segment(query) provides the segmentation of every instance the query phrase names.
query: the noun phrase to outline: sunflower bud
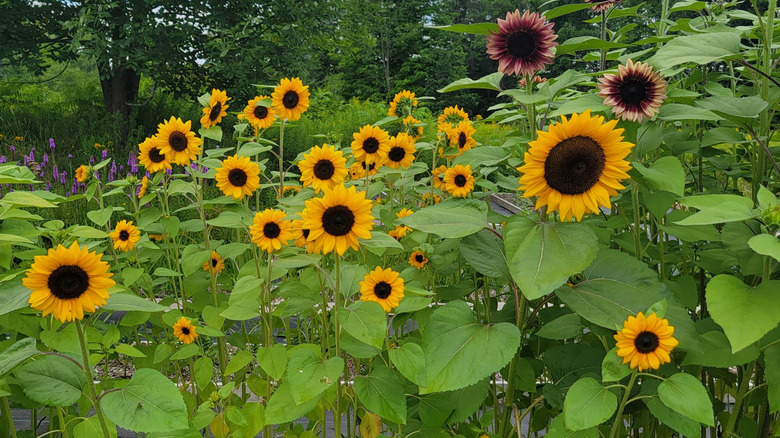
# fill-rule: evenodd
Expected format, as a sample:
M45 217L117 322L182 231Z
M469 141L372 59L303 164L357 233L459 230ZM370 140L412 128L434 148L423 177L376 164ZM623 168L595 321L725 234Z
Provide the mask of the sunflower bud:
M766 209L762 212L762 219L764 223L770 226L780 226L780 205L775 205L777 206L770 207Z

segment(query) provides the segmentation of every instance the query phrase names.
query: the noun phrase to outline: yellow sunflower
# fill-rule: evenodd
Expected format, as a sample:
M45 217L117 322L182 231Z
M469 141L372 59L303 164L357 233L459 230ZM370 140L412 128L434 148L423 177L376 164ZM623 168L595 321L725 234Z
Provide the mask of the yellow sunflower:
M409 226L400 225L395 228L395 233L398 238L406 236L408 232L413 230ZM404 207L401 211L396 213L397 219L401 219L401 218L409 216L414 212Z
M139 146L140 153L138 157L139 163L145 167L147 171L153 173L167 170L172 168L171 163L171 153L162 153L161 148L154 139L147 137Z
M203 270L209 272L213 275L216 275L220 273L224 270L225 266L224 260L222 258L216 251L212 251L210 260L203 264Z
M402 121L407 133L408 134L413 137L415 141L420 139L423 135L424 130L423 126L419 126L422 122L410 115L406 117Z
M275 113L271 107L262 106L257 104L262 100L269 99L269 96L261 95L256 97L248 102L242 113L238 114L238 119L245 120L257 129L266 129L272 125L276 117Z
M90 166L85 165L81 165L76 169L75 173L75 177L78 182L82 183L86 182L90 175L91 171L91 170Z
M208 129L220 123L223 117L227 115L226 109L228 108L227 101L232 98L227 97L226 92L218 89L213 89L210 98L210 102L208 106L202 109L204 114L200 120L202 127Z
M170 154L170 159L173 163L188 166L192 160L196 160L201 151L202 140L196 137L194 132L191 131L191 121L184 122L179 118L172 117L168 120L158 125L158 132L152 140L161 154Z
M336 151L334 146L323 144L323 147L317 146L313 147L309 152L303 155L303 160L299 162L298 166L301 172L300 180L304 186L312 186L316 192L320 192L325 188L333 188L334 186L343 182L348 173L346 165L346 160L343 156L342 151Z
M443 111L443 113L438 116L437 120L438 130L447 134L452 127L455 126L462 121L469 121L469 115L462 109L455 105L456 106L446 107Z
M158 242L162 241L163 239L163 235L161 234L149 234L148 236L150 240L154 240Z
M181 317L173 326L174 331L174 335L184 344L190 344L196 340L199 336L197 332L197 326L193 325L186 317Z
M455 156L462 154L463 152L472 148L477 144L473 137L476 131L473 127L471 122L467 121L463 121L449 131L448 136L450 147L459 151Z
M272 106L274 111L280 118L295 121L300 119L302 113L306 111L309 105L309 95L308 86L304 86L298 77L291 79L285 78L281 80L279 85L277 86L272 94Z
M418 250L412 253L408 261L410 265L418 269L422 269L428 262L428 258L426 256L423 252Z
M668 320L660 318L654 313L646 316L641 312L636 316L629 316L624 323L624 328L613 335L617 342L617 355L623 358L623 364L630 363L630 368L634 369L638 367L640 371L651 369L658 369L662 364L671 362L670 353L678 345L678 341L673 337L674 327L670 326Z
M253 224L250 228L252 240L260 248L269 253L288 245L288 241L293 239L290 220L285 220L286 215L282 210L267 209L262 212L256 213L254 217Z
M457 165L446 170L443 180L443 186L452 196L459 197L464 197L473 191L475 179L469 164L465 166Z
M259 186L260 181L259 176L260 171L258 165L250 160L250 158L243 156L234 155L225 159L221 162L222 166L216 169L216 175L217 187L227 196L231 196L236 199L242 199L246 196L250 196Z
M441 165L432 171L432 181L434 188L440 188L442 185L442 179L444 174L447 170L447 165Z
M381 128L370 125L366 125L361 128L359 132L353 134L354 139L351 144L352 152L356 161L365 161L372 163L382 164L382 157L380 151L387 151L389 147L389 134Z
M441 198L438 194L425 192L422 196L421 202L421 207L425 207L428 205L432 205L437 204L441 202ZM441 184L441 182L438 183Z
M332 189L325 189L322 198L314 198L305 202L306 207L301 215L304 222L302 227L310 230L307 240L315 244L317 250L325 254L335 250L339 255L343 255L349 246L357 250L359 246L358 238L370 239L374 218L371 214L372 201L365 198L365 192L357 192L356 187L351 185L348 189L342 184L336 186Z
M316 245L307 241L307 239L311 231L302 227L304 222L302 219L296 219L291 222L291 230L293 237L295 246L299 248L306 248L307 253L312 254L316 253L317 251Z
M548 205L548 212L559 211L563 220L570 220L574 216L579 222L586 212L598 213L599 206L610 207L610 197L617 195L617 190L625 188L619 181L629 178L626 172L632 167L625 159L634 145L628 142L623 142L622 129L615 129L618 120L605 122L602 116L591 116L588 110L581 114L573 114L569 120L564 116L562 122L550 126L547 132L539 131L537 140L531 142L524 158L525 164L516 169L523 174L519 182L526 198L537 196L536 209Z
M397 227L392 230L388 231L388 235L398 241L400 241L401 237L399 234L399 230L398 227Z
M131 221L121 220L116 226L114 231L109 234L114 243L114 249L118 249L123 252L127 252L132 250L140 239L140 233L137 227Z
M407 90L403 90L396 94L390 103L390 107L388 111L388 116L401 117L411 115L418 103L414 93Z
M376 269L370 272L365 276L363 281L359 282L362 301L374 301L380 304L386 312L390 312L399 305L400 300L404 297L404 280L400 277L398 273L389 268L383 270L381 267L376 267Z
M139 188L137 196L139 199L143 197L147 193L148 183L149 182L148 177L144 176L141 181L141 184Z
M23 285L32 291L28 302L32 308L43 312L43 316L50 314L63 323L83 318L85 312L94 312L95 308L105 305L109 296L108 289L115 285L115 281L110 278L113 274L109 272L109 264L101 260L103 255L88 251L86 246L80 247L75 240L69 249L59 244L56 249L49 249L47 255L35 256L33 265L27 270L26 276L22 281Z
M414 139L406 133L399 133L394 137L390 137L387 149L380 149L379 154L383 163L389 167L406 169L413 163L416 150L414 143Z

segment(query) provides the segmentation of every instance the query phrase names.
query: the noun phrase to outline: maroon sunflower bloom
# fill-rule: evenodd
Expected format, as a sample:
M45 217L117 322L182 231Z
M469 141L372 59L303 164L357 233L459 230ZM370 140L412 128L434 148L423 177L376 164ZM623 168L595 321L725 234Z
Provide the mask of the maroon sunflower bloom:
M623 0L585 0L586 3L595 4L591 7L593 11L599 13L607 10L614 5L621 2Z
M663 78L659 72L655 72L648 64L640 62L634 63L629 59L626 64L618 66L618 74L606 74L599 79L599 91L598 95L604 99L604 104L611 107L613 112L616 116L625 120L640 122L645 118L650 119L656 114L666 97L667 82Z
M529 76L542 69L547 65L552 63L554 56L551 49L558 44L554 42L558 35L553 32L553 23L546 22L545 18L537 13L526 11L521 15L519 9L512 13L508 12L506 16L506 20L498 19L499 32L487 36L487 51L491 59L499 61L498 71L507 74L513 74L523 76Z

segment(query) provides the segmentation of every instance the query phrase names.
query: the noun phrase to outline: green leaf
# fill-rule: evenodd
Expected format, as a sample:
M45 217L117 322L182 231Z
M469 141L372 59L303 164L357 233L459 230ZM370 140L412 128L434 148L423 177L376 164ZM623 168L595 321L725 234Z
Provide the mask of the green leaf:
M664 44L648 62L660 69L664 69L678 65L692 63L702 65L738 54L740 50L740 34L736 32L711 32L702 34L677 36Z
M333 357L324 361L313 351L305 349L297 349L290 358L288 369L288 380L291 394L296 403L300 404L316 398L339 379L344 369L344 360L339 357Z
M585 50L604 50L618 48L629 47L629 45L605 40L592 36L580 36L568 39L556 47L556 56L572 53Z
M650 395L653 397L642 399L645 404L653 415L664 424L670 427L680 433L685 437L698 438L701 436L701 428L699 423L688 418L669 408L661 402L657 395L657 388L659 384L658 380L653 379L642 382L641 395L645 396Z
M301 404L297 404L293 398L290 388L290 383L284 381L276 390L271 397L265 412L267 425L274 425L293 421L304 416L314 409L319 402L320 397L315 397Z
M247 402L242 406L241 411L244 416L248 421L247 425L246 425L241 428L244 437L253 437L257 436L265 425L265 409L260 402Z
M619 381L630 374L631 374L631 370L628 364L623 364L623 358L617 355L617 347L614 347L607 353L602 362L602 382L610 382Z
M658 118L661 120L675 121L680 120L700 120L715 121L722 120L722 117L708 110L687 105L681 104L670 103L663 105L659 111Z
M133 357L146 357L146 355L142 352L136 348L127 344L119 344L115 347L115 351L118 353Z
M170 360L180 360L187 359L191 357L195 356L201 353L200 348L197 343L192 343L183 346L170 357Z
M560 415L554 419L545 437L548 438L599 438L600 436L598 429L596 427L584 430L576 431L572 431L566 428L564 421L564 415Z
M721 274L712 278L706 287L706 299L712 319L722 327L731 344L732 352L737 352L757 341L780 323L780 301L777 296L777 292L780 288L780 281L774 280L764 281L756 287L752 288L734 276Z
M199 129L198 132L201 137L208 138L214 140L219 143L222 139L223 134L222 129L219 125L217 125L207 129L203 128Z
M230 360L228 364L225 368L224 375L229 375L237 372L246 366L251 363L254 358L251 352L245 350L241 350L234 355Z
M0 352L0 376L2 376L27 359L39 352L36 347L36 338L23 338Z
M764 351L764 360L766 365L765 370L768 389L768 395L771 413L780 410L780 344L776 344L771 346Z
M29 208L54 208L58 206L33 193L25 191L14 191L12 192L4 193L3 197L0 200L0 205L4 204ZM108 207L106 208L110 209L113 207Z
M572 338L582 334L582 327L580 317L575 314L566 314L542 325L542 326L535 334L540 337L548 339L561 340Z
M236 154L242 156L252 157L259 154L273 149L273 146L268 145L264 145L252 142L244 143Z
M396 374L384 365L380 364L375 366L370 375L354 377L354 389L358 398L368 410L379 415L391 423L397 423L406 424L407 409L405 396L402 383Z
M468 199L454 199L421 209L411 215L397 220L397 223L428 233L432 233L444 238L461 238L477 232L488 226L487 219L487 208L484 202Z
M403 376L416 385L421 386L426 386L425 354L419 344L411 342L406 342L397 348L390 348L388 352L390 358L393 364L400 373Z
M738 121L753 118L757 118L762 111L768 106L767 102L757 96L740 97L726 96L713 96L705 99L696 100L696 104L717 114L721 115L730 120Z
M161 267L157 267L153 273L152 275L162 277L180 277L183 275L179 272L168 268Z
M32 291L24 286L19 280L0 285L0 316L28 306L28 301Z
M91 416L80 422L74 427L73 432L74 438L91 438L104 436L102 427L99 418L96 416ZM117 438L117 431L116 427L113 423L106 419L109 435L110 433L110 438Z
M559 6L547 11L541 12L547 20L551 20L555 18L575 12L592 7L593 6L589 4L586 3L582 4L577 4L565 5Z
M682 365L698 365L717 368L725 368L745 364L757 359L761 354L757 345L751 345L733 354L731 346L725 334L717 330L713 330L700 335L700 349L697 351L690 351L686 355Z
M206 357L201 357L196 360L194 364L194 378L196 383L198 387L202 388L212 381L214 371L212 358Z
M111 293L105 305L101 308L102 310L121 311L161 312L167 309L166 307L138 296L124 293Z
M464 78L453 82L441 89L437 90L437 92L442 93L466 89L487 89L497 91L501 91L500 82L503 77L503 73L497 72L485 76L479 79L475 80L468 78Z
M756 216L753 210L753 204L751 199L741 196L725 194L714 194L712 195L701 195L682 198L680 201L682 205L699 209L700 211L682 220L675 222L680 225L705 225L738 221L750 219Z
M506 160L509 156L504 148L497 146L481 146L467 150L453 160L453 165L469 165L473 169L482 166L493 166Z
M589 377L584 377L575 382L568 391L565 398L563 411L564 423L567 429L574 431L584 430L599 425L611 417L617 409L617 396L594 379Z
M681 163L678 158L671 156L663 157L651 163L649 167L637 162L631 164L647 183L650 188L654 190L669 192L679 196L683 196L685 185L685 171Z
M352 336L360 341L378 348L383 347L387 326L387 317L386 313L380 304L372 301L365 302L359 301L345 308L339 309L338 316L344 330Z
M64 357L51 355L45 355L36 360L27 363L17 368L14 374L19 383L28 397L40 403L52 406L65 406L74 404L81 398L83 390L87 383L84 371L77 365Z
M711 426L715 426L713 409L709 395L697 378L689 374L683 373L678 373L673 375L661 383L658 387L658 394L661 401L668 407L674 411L700 423Z
M285 372L287 365L287 351L284 345L279 344L275 344L272 346L259 348L257 354L257 360L259 365L267 374L276 380L280 380Z
M430 26L430 28L453 32L481 35L490 35L491 31L498 34L498 25L495 23L476 23L472 24L458 24L442 26Z
M202 270L204 264L211 260L211 250L200 250L197 245L192 244L185 247L181 255L181 265L182 271L185 276L189 276L195 272Z
M70 235L74 237L80 238L91 239L103 239L108 237L109 235L103 231L89 226L79 225L70 230Z
M459 248L466 261L479 272L490 277L503 277L511 281L511 274L509 271L507 258L504 249L504 243L502 239L487 229L482 229L476 233L465 237L461 241Z
M382 232L376 231L371 231L371 239L365 239L359 238L359 242L360 246L364 246L367 248L394 248L403 250L403 245L395 239L387 234Z
M598 249L597 238L591 229L584 225L576 223L537 223L529 219L518 217L507 222L504 240L507 255L510 261L509 268L515 281L525 296L531 300L540 298L566 282L570 276L579 273L589 265L594 258Z
M87 216L92 222L101 227L106 225L110 219L113 211L113 207L109 206L101 210L93 210L87 212Z
M748 244L756 253L774 258L775 260L780 261L780 239L774 236L767 234L760 234L749 238Z
M483 325L475 321L470 307L464 301L453 301L436 310L427 322L423 335L423 349L426 354L427 385L419 389L421 394L459 389L476 383L492 373L498 371L514 357L520 344L520 331L514 324L502 323Z

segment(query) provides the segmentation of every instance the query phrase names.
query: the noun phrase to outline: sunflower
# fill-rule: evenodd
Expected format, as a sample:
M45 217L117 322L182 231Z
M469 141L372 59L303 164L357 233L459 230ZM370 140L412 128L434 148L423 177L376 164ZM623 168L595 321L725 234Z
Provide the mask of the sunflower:
M421 209L422 208L423 208L428 205L428 204L433 205L437 204L441 202L441 198L438 194L425 192L422 197Z
M370 163L375 163L382 164L381 157L381 151L387 151L389 143L389 134L385 131L378 127L370 125L366 125L361 128L359 132L353 134L354 141L351 144L352 152L356 161L367 161Z
M161 234L149 234L148 236L150 240L154 240L159 242L163 240L163 235Z
M448 136L451 148L458 150L457 156L477 145L473 137L476 132L470 121L461 121L457 126L453 128L448 132Z
M437 120L438 130L447 134L454 124L455 126L462 121L469 121L469 116L464 110L455 105L456 106L446 107L443 111L443 113L438 116Z
M405 237L409 231L413 230L409 227L404 225L400 225L395 228L396 233L395 234L399 237ZM396 213L397 219L401 219L401 218L409 216L414 212L404 207L401 211Z
M363 179L366 175L366 161L361 161L352 164L349 169L350 179L354 180ZM368 166L369 171L369 175L374 176L377 172L377 168L376 163L370 163Z
M667 82L663 78L659 72L654 71L649 64L638 62L634 63L630 58L625 65L618 65L618 74L605 74L599 81L598 87L599 91L598 95L604 99L604 104L611 107L615 116L626 120L640 122L645 118L650 119L656 114L666 97Z
M311 230L303 228L303 219L296 219L291 222L291 230L293 237L295 246L299 248L306 248L307 253L312 254L316 253L317 249L316 245L307 241L310 231Z
M548 23L544 17L535 12L526 11L521 15L519 9L514 12L506 14L506 20L498 19L499 32L487 35L487 51L491 59L499 61L498 71L507 74L513 74L523 76L529 76L542 69L553 62L554 55L551 49L557 45L554 41L558 37L553 31L553 23Z
M388 111L388 115L394 117L400 117L410 115L418 104L418 100L416 98L414 93L407 90L403 90L395 95L392 102L390 102L390 107Z
M147 193L148 184L149 180L148 177L144 176L141 181L141 184L138 191L137 197L140 199Z
M262 106L257 104L262 100L269 99L269 96L262 95L256 97L248 102L242 113L238 114L238 119L246 120L248 122L257 129L266 129L272 125L276 117L275 113L271 107Z
M413 163L416 150L413 138L404 132L398 134L394 137L390 137L387 149L380 149L379 153L384 164L392 168L398 169L399 168L406 169Z
M158 130L157 134L153 139L155 145L161 154L170 154L170 159L173 163L188 166L192 160L196 159L197 155L201 153L201 148L202 140L196 137L194 132L191 131L191 121L183 122L181 118L176 118L172 116L169 120L158 125Z
M81 165L76 169L75 173L75 177L78 182L82 183L86 182L90 175L91 171L90 166L85 165Z
M196 340L199 336L197 332L197 326L193 325L186 317L182 317L173 325L174 332L174 336L178 337L179 341L185 344L190 344Z
M210 102L208 106L202 109L204 114L200 120L202 127L208 129L220 123L223 117L227 115L226 109L228 108L227 101L232 98L227 97L226 92L218 89L213 89L210 98Z
M473 191L475 179L469 164L465 166L457 165L446 170L443 180L443 186L450 194L456 197L464 197Z
M432 178L433 186L436 188L440 188L442 184L442 178L447 169L447 165L441 165L432 171Z
M420 139L423 135L424 130L423 126L419 126L422 122L410 115L401 120L406 130L407 134L413 137L415 141Z
M383 270L381 267L376 267L376 269L366 274L363 281L359 282L362 301L374 301L380 304L387 313L398 306L400 301L404 296L404 280L399 275L399 273L394 271L389 268Z
M343 182L348 172L346 165L346 160L343 156L342 151L336 151L334 146L323 144L323 147L317 146L313 147L309 152L303 155L303 159L298 165L301 172L301 180L304 186L312 186L316 192L320 192L325 188L333 188L334 186Z
M302 82L298 77L291 79L286 78L281 79L280 83L274 90L272 94L272 106L274 111L280 118L295 121L300 119L302 113L306 111L309 105L309 95L308 86L303 86Z
M147 137L139 146L140 152L138 158L139 163L145 167L147 171L152 173L171 169L171 153L162 153L161 148L155 141L154 139Z
M250 228L250 232L252 236L252 241L260 248L269 253L288 245L288 241L294 238L292 233L290 220L285 220L286 215L282 210L267 209L260 213L256 213L254 217L253 224Z
M347 188L342 184L336 186L332 189L325 189L323 197L305 201L306 207L301 215L304 222L302 227L310 230L307 240L315 244L317 250L327 253L335 250L339 255L343 255L349 246L356 250L359 246L358 238L370 239L374 218L371 214L372 201L365 198L365 192L357 192L355 185Z
M539 131L537 140L530 142L524 157L525 164L516 169L523 174L519 181L526 198L537 196L536 209L547 204L549 213L558 210L563 220L569 220L574 216L579 222L586 212L598 212L599 206L610 207L610 197L617 195L617 191L624 188L620 181L628 178L627 171L632 167L624 159L634 145L628 142L623 142L622 129L615 129L617 119L605 123L602 116L591 116L588 110L581 114L572 114L570 121L564 116L561 123L552 124L547 132Z
M548 80L545 78L543 78L538 75L535 75L532 79L532 84L540 84L545 82ZM527 85L526 78L524 77L519 80L518 84L519 88L524 89L525 89Z
M585 0L586 4L587 3L593 4L592 9L595 12L599 13L607 10L611 7L616 6L616 3L619 3L623 0Z
M388 231L388 235L393 238L397 241L400 241L401 237L399 234L399 230L398 227L397 227L392 230Z
M212 275L216 275L220 273L224 270L225 266L224 260L222 258L216 251L211 251L211 257L203 266L203 270L210 272Z
M428 263L428 259L423 252L418 250L412 253L409 259L409 264L417 269L421 269Z
M259 187L259 166L247 157L235 155L225 159L221 162L222 166L216 169L216 175L217 187L227 196L232 196L236 199L242 199L246 196L251 196L254 191Z
M140 239L140 233L137 227L131 221L121 220L116 226L114 231L109 234L114 243L114 249L119 249L120 251L127 252L132 250Z
M674 327L670 326L668 320L660 318L654 313L646 316L640 311L637 317L629 316L624 323L623 329L613 335L617 343L617 355L623 358L623 364L630 363L630 369L638 368L640 372L649 369L658 369L662 364L671 362L670 353L678 345L678 341L673 337Z
M86 246L80 247L75 240L69 249L61 245L48 250L48 255L34 256L34 263L27 271L27 275L22 281L23 285L32 291L28 302L32 308L43 312L43 316L50 314L63 323L83 318L85 312L93 312L95 308L105 305L109 296L108 289L117 284L111 278L108 264L101 259L103 255L88 251Z

